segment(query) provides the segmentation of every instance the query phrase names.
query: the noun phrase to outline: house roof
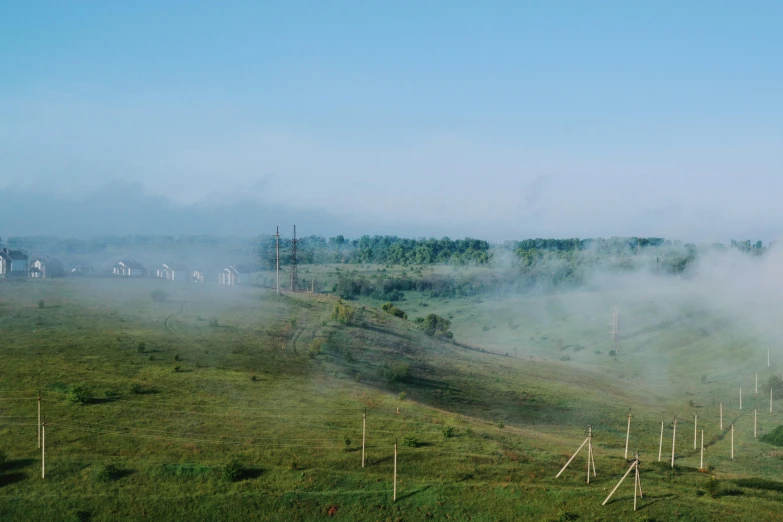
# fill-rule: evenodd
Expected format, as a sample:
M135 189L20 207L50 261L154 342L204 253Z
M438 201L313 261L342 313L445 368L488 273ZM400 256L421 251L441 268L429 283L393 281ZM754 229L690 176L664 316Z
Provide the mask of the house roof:
M185 265L181 263L174 263L170 264L163 264L162 266L166 267L169 269L177 271L186 271L187 269Z
M0 255L1 255L7 259L12 260L27 260L28 256L24 252L16 250L9 250L4 248L0 251Z
M252 273L252 269L251 269L245 265L242 265L238 264L236 265L232 265L232 269L233 267L238 273L243 274L248 274Z
M128 268L133 269L144 270L144 268L141 264L136 261L123 260L118 263L118 264L122 264Z

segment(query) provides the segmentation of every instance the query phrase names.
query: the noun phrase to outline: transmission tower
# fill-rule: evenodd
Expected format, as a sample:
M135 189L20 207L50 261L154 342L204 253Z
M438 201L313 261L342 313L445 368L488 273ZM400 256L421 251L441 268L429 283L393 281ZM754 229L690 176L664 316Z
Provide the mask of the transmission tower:
M298 290L299 283L298 279L297 266L297 247L296 228L294 224L292 243L291 266L291 291L294 292Z
M276 271L276 289L278 296L280 292L280 262L279 239L279 225L276 229Z
M614 347L615 353L619 353L620 345L619 319L619 313L615 310L612 314L611 332L610 330L612 343Z

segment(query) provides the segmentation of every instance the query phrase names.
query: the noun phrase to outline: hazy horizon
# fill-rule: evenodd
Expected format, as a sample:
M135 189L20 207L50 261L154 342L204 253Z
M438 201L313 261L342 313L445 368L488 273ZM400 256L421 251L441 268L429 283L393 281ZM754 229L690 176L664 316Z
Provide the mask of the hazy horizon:
M587 9L583 3L508 5L433 4L426 10L407 2L369 9L361 4L236 4L230 9L198 2L182 6L147 3L78 6L44 2L9 6L0 23L0 231L0 236L41 234L79 236L101 233L189 233L233 228L248 233L267 233L274 225L298 222L305 233L354 235L384 233L406 236L473 236L495 241L528 237L662 236L694 241L726 241L731 238L775 239L782 233L783 213L779 206L783 109L777 99L783 78L777 49L783 45L775 23L783 12L779 4L763 3L753 10L727 3L709 11L678 3L634 4L612 2Z

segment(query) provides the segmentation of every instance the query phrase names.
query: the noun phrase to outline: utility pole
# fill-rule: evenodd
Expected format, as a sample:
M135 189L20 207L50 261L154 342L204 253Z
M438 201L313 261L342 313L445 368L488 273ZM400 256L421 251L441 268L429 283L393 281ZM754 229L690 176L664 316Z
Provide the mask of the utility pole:
M671 463L671 467L674 468L675 460L675 452L676 430L676 424L677 420L675 416L673 426L673 435L672 448Z
M37 427L38 434L38 447L40 450L41 446L41 403L42 399L40 390L37 398L38 422L38 424L37 422L38 428Z
M365 466L365 452L366 430L366 408L365 408L363 416L363 421L362 444L362 468L366 467Z
M45 479L45 427L46 425L45 420L45 418L41 426L42 430L41 432L42 436L41 442L42 442L41 448L42 452L42 479Z
M619 339L619 313L615 310L612 314L612 318L611 329L610 333L612 342L614 347L615 353L619 353L620 344Z
M397 474L397 442L395 439L394 450L394 460L393 483L393 501L397 502L396 501L397 483L396 484Z
M279 239L280 235L279 234L279 225L276 229L276 284L277 294L280 295L280 258Z
M292 246L291 263L291 291L294 292L298 290L299 285L297 269L297 245L296 230L296 226L294 225L293 233L293 237L291 242Z

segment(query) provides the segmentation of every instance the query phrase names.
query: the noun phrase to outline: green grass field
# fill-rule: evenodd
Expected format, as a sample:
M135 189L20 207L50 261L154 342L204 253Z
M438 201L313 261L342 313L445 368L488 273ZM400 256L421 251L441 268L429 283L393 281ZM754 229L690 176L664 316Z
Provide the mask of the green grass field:
M433 312L451 319L456 343L440 342L378 309L381 303L366 299L351 303L358 313L350 325L332 320L335 297L306 293L278 296L263 288L164 284L152 280L68 279L0 283L0 448L8 457L0 472L0 520L318 520L329 517L350 520L778 520L783 493L783 452L753 437L753 411L757 408L759 437L783 423L783 401L775 400L772 415L761 385L780 367L776 347L750 335L740 320L705 310L700 301L662 291L642 294L626 290L527 297L445 299L410 293L399 305L413 318ZM607 506L600 505L630 464L623 457L628 409L633 413L629 450L641 452L641 478L645 496L633 513L633 482L627 479ZM557 480L555 475L584 438L587 424L593 425L597 476L587 485L583 452ZM41 451L37 448L36 397L40 389L46 424L46 479L41 478ZM622 345L619 357L610 357L609 324L614 306L622 310ZM699 452L693 448L694 414L705 434L705 473L699 473ZM84 382L94 395L87 405L68 402L69 388ZM225 480L222 469L234 457L246 466L238 481ZM398 440L398 501L392 502L393 447ZM671 470L671 420L677 415L676 469ZM327 282L334 267L303 270L303 275ZM362 414L367 409L366 468L361 467ZM165 303L154 303L149 293L160 288L171 294ZM657 463L661 420L665 420L663 463ZM735 423L735 459L730 459L729 425ZM724 410L724 431L718 428L719 402ZM766 348L773 349L772 367L766 367ZM755 372L759 372L760 394L754 394ZM739 411L739 386L743 387L743 410ZM106 465L116 469L106 480ZM380 268L362 267L370 275Z

